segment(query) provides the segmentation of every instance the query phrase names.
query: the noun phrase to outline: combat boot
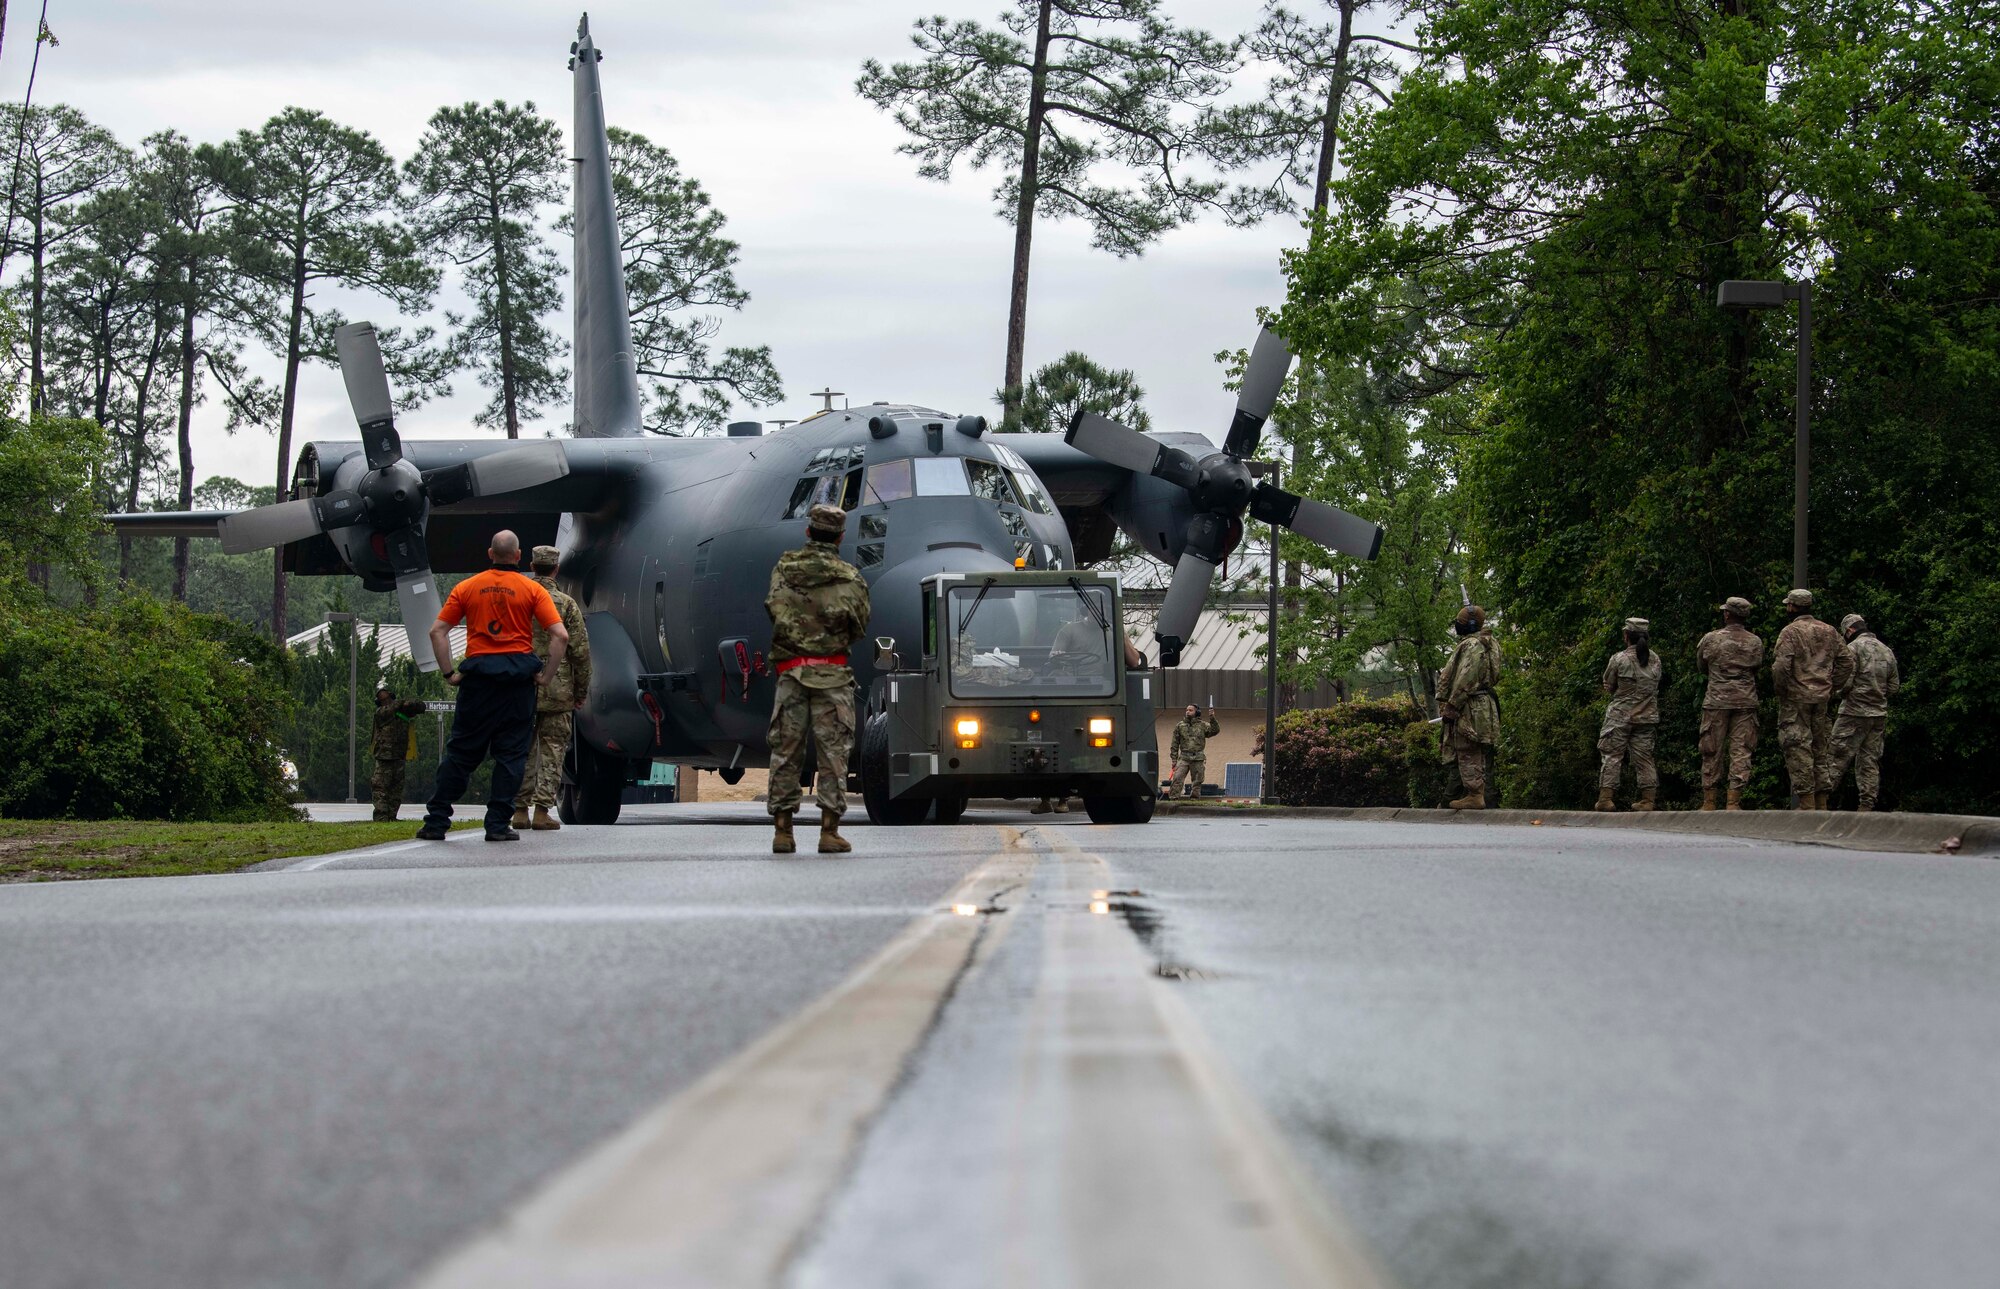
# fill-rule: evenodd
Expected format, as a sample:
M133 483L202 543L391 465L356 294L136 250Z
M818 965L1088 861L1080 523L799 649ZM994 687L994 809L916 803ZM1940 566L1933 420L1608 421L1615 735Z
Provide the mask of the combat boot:
M531 826L532 830L559 830L562 826L559 820L552 816L547 807L538 805L534 810L533 820Z
M852 848L849 842L840 836L838 832L839 814L822 809L821 814L821 831L818 846L819 853L849 853Z
M1656 788L1644 788L1638 801L1633 805L1632 809L1637 812L1653 812L1656 807Z
M1601 812L1616 812L1614 796L1615 789L1607 787L1601 787L1594 809Z
M1454 810L1483 810L1485 806L1484 791L1483 787L1478 789L1471 789L1463 796L1448 802L1448 808Z
M1057 799L1053 807L1054 813L1068 813L1070 810L1067 797Z
M1869 798L1862 798L1857 801L1856 812L1865 813L1873 812L1875 808L1875 804L1873 800Z
M1031 814L1041 814L1050 813L1053 808L1050 799L1045 797L1038 800L1037 804L1031 808Z
M793 812L783 811L774 815L775 832L772 848L774 854L795 854L795 842L793 830Z
M1742 789L1732 787L1727 790L1726 805L1725 810L1730 811L1740 811L1744 809L1742 802Z
M1703 796L1700 810L1706 812L1714 812L1717 808L1717 795L1718 789L1714 787L1706 787L1703 792Z
M529 809L523 805L516 808L510 820L510 826L516 830L531 828Z

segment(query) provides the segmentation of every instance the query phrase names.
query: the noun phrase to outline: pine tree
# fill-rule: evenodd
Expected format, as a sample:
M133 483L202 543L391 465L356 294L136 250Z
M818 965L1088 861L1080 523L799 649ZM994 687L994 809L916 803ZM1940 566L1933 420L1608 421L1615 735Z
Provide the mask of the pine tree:
M1092 410L1143 432L1151 428L1150 418L1143 406L1144 392L1131 370L1104 368L1079 351L1072 351L1039 369L1030 377L1020 397L1012 400L1018 407L1018 420L1002 429L1044 433L1065 431L1079 412ZM1010 401L1003 390L995 399L1005 405Z
M259 339L284 362L278 419L276 485L280 497L288 490L299 372L305 360L334 363L333 330L346 321L338 311L314 303L315 288L322 283L375 293L400 313L426 309L440 275L419 256L414 237L391 218L401 189L395 162L370 134L339 125L320 113L294 107L277 114L256 131L245 131L209 156L221 190L231 202L229 236L243 276L261 285L263 309L249 319ZM437 356L427 353L428 328L411 337L383 327L385 357L395 366L399 407L420 403L442 380ZM286 580L281 549L274 553L270 629L280 642L286 636Z
M911 39L922 59L886 66L872 58L865 63L856 91L893 116L911 137L899 150L920 160L920 175L944 182L961 160L975 170L994 165L1006 174L995 193L1001 215L1016 228L1002 393L1011 420L1013 392L1022 386L1032 234L1038 217L1083 218L1091 224L1094 245L1121 257L1139 254L1162 234L1225 202L1224 182L1198 174L1200 162L1221 160L1226 151L1209 134L1204 108L1222 93L1236 64L1236 46L1198 30L1174 26L1160 15L1158 0L1019 0L996 29L934 17L917 19Z
M412 228L420 244L457 265L474 306L468 314L449 313L449 350L455 366L472 367L495 398L476 417L478 424L504 427L509 438L519 438L521 425L563 395L567 374L559 362L567 346L543 321L560 304L560 264L554 251L540 236L540 221L547 208L564 196L564 155L560 130L528 101L519 108L499 102L440 108L431 118L415 155L405 166Z
M639 375L649 382L645 425L655 433L676 434L718 430L728 414L731 397L762 407L781 401L784 391L767 346L723 348L718 357L710 345L723 323L714 310L740 310L750 297L734 278L739 244L721 235L726 220L697 180L684 174L670 151L635 133L614 127L608 129L614 200L620 230L626 288Z

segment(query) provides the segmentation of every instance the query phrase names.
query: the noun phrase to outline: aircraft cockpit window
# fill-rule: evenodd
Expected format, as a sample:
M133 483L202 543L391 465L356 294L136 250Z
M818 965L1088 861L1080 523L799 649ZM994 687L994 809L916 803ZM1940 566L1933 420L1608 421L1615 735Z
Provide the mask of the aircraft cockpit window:
M995 455L1011 476L1014 487L1025 507L1037 513L1047 515L1056 513L1056 508L1038 477L1017 452L1007 445L995 442L991 445Z
M847 510L853 510L860 502L862 470L854 469L845 474L810 475L799 480L795 486L784 517L788 519L804 519L813 504L832 504Z
M915 495L911 459L905 458L877 464L868 468L864 504L878 504L896 501Z
M915 473L916 494L920 496L961 496L970 495L963 458L940 456L912 459Z
M1015 504L1019 501L1005 471L999 466L983 460L967 459L966 464L972 495L1003 503Z

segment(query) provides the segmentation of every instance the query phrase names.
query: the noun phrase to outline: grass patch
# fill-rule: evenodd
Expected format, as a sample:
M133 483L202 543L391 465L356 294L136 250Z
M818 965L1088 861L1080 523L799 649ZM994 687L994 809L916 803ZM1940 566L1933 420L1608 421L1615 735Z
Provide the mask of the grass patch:
M128 821L0 820L0 883L119 877L173 876L232 872L265 860L321 854L412 838L420 821L202 823Z

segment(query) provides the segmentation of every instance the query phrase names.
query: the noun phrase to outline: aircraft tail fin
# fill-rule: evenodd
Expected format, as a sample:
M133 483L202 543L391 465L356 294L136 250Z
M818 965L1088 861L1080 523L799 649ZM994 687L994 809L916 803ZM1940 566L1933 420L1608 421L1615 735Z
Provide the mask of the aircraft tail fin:
M615 211L609 150L598 72L601 56L591 39L586 13L580 22L570 61L574 87L572 158L574 165L574 433L579 437L626 437L641 434L643 415L622 265L621 244Z

